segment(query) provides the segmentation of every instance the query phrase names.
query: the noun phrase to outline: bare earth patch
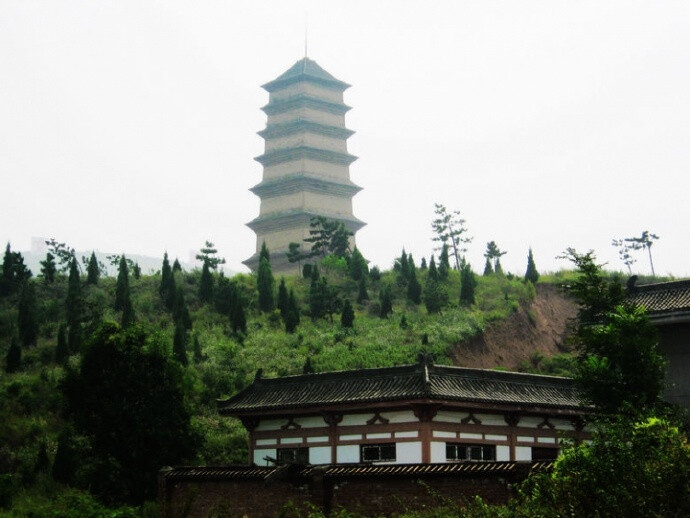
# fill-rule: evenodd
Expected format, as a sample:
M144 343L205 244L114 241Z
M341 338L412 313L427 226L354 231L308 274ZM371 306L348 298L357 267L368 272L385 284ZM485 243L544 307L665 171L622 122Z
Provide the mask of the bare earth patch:
M536 284L537 295L531 305L521 308L506 320L489 325L483 334L456 345L451 355L454 365L478 368L487 368L504 367L515 371L523 361L528 361L535 351L549 357L569 350L564 344L567 333L567 322L577 314L577 305L563 294L557 286L546 284Z

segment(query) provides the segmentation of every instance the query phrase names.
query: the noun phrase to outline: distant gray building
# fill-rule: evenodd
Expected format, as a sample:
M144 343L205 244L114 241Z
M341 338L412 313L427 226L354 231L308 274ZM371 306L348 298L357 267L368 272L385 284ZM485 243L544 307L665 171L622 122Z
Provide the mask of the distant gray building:
M350 85L333 77L315 62L305 57L276 79L262 86L269 94L269 103L261 109L267 114L267 126L259 134L265 141L265 152L255 159L263 165L263 177L261 182L250 189L261 201L259 216L247 224L257 235L256 252L243 263L255 272L258 267L259 252L264 241L270 253L273 271L280 273L297 273L297 266L288 262L285 255L291 242L300 243L305 251L310 248L303 241L309 234L311 217L321 216L342 222L353 234L365 224L353 215L352 198L361 188L350 181L349 166L357 158L347 152L347 140L354 132L345 127L345 114L351 108L343 103L343 93Z
M667 359L666 386L665 400L686 408L690 408L690 280L684 280L629 287L629 299L636 305L645 307L652 323L657 327L659 334L661 351Z

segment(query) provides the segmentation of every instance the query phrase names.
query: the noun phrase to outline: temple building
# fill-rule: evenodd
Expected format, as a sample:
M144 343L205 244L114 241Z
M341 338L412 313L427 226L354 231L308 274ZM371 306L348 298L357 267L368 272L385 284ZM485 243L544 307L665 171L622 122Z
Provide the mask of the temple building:
M255 158L263 167L262 182L249 189L261 199L259 216L247 224L257 234L256 253L242 263L254 271L258 269L259 252L264 241L269 249L273 271L279 273L297 273L297 265L287 262L286 253L291 242L299 243L306 252L310 249L303 240L309 237L311 218L319 216L342 222L353 234L365 224L353 215L352 198L361 188L350 181L349 165L358 158L348 153L347 140L354 132L345 127L345 114L351 108L343 103L343 93L350 85L334 77L315 62L305 57L273 81L262 86L269 94L269 103L261 109L267 114L267 125L259 134L265 141L265 153Z

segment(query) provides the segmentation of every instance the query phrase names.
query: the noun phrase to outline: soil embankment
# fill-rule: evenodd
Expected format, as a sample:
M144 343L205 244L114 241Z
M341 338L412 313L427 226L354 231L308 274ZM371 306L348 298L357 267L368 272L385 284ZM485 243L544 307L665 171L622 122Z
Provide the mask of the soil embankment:
M517 370L521 363L528 362L534 353L538 352L547 357L567 351L564 344L567 333L567 321L576 316L577 306L573 301L565 296L557 286L539 283L536 287L537 295L531 305L521 308L507 319L489 325L484 333L457 345L451 355L454 365L478 368L487 368L504 367L510 370Z

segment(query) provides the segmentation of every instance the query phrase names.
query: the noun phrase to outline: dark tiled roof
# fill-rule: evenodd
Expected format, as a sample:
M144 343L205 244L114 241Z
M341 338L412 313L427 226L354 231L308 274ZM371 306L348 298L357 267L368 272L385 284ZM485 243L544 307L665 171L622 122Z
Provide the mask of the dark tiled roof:
M651 317L659 317L669 313L686 312L690 314L690 280L682 280L662 283L634 286L628 295L628 299L636 306L644 306Z
M282 86L290 84L301 79L311 79L343 90L350 86L346 83L339 80L319 66L315 61L305 57L297 62L279 77L262 86L267 90L271 91Z
M539 462L509 462L495 461L493 462L470 462L427 464L344 464L312 466L287 465L272 467L238 466L198 467L182 466L161 469L161 473L166 479L183 480L245 480L258 479L266 481L286 477L307 477L318 475L328 478L335 477L366 477L424 475L428 476L443 475L457 475L464 476L498 474L509 474L525 468L531 471L547 471L553 468L553 461Z
M219 403L220 413L230 415L249 414L254 411L263 411L357 403L388 402L406 400L429 400L463 402L472 402L580 409L584 408L571 379L500 371L442 366L421 362L414 365L375 369L365 369L294 376L271 379L258 379L250 386L236 395Z

